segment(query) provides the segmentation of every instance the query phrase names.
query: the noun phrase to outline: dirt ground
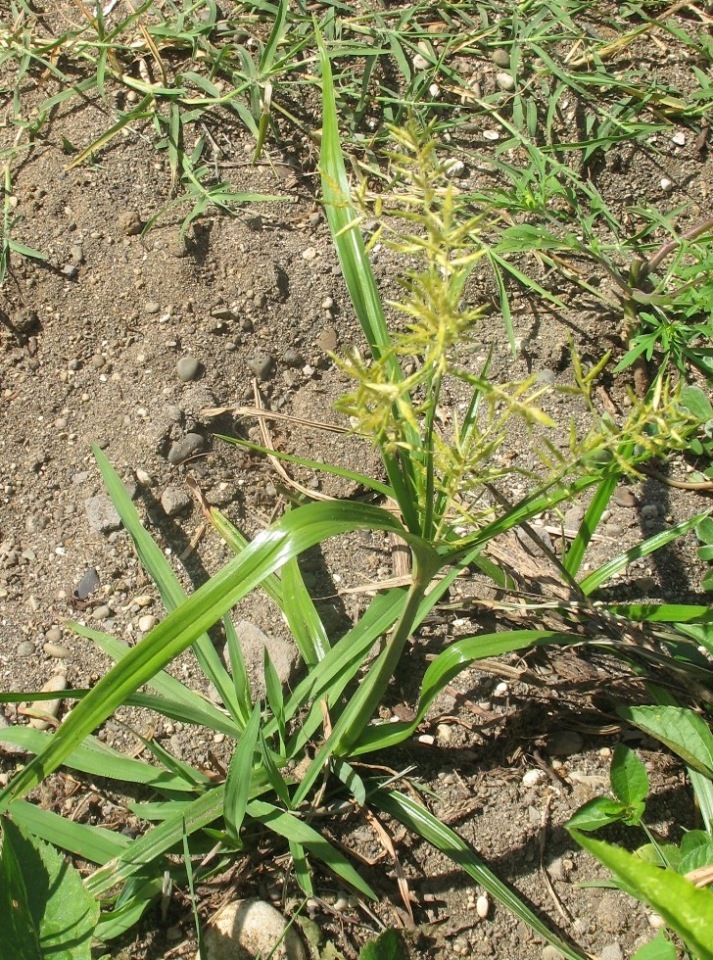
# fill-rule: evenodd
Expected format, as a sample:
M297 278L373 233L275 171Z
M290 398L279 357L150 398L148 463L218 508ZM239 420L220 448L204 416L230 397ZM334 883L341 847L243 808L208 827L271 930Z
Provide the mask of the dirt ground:
M13 165L12 212L20 218L14 235L49 256L45 264L15 255L0 294L0 684L4 690L34 690L59 673L74 687L85 686L107 671L107 659L63 625L73 618L135 644L148 617L161 617L160 602L105 501L91 446L98 443L130 487L147 526L188 586L198 584L229 558L185 490L188 477L247 534L255 534L282 509L281 483L268 463L214 437L215 432L255 436L255 422L202 411L255 403L255 388L267 407L310 420L338 419L331 407L346 385L329 355L360 339L320 206L313 151L271 141L259 166L249 163L254 143L238 126L227 130L214 160L235 188L282 196L283 201L247 205L232 218L212 208L179 240L180 216L170 212L145 234L141 228L171 196L172 180L167 158L155 150L150 128L132 124L86 164L69 169L65 143L84 145L105 130L111 105L90 98L58 107L30 150ZM473 669L463 673L437 704L418 739L385 761L396 770L413 765L435 811L477 849L489 866L580 947L605 960L628 957L655 932L655 918L621 893L580 886L603 873L571 843L562 825L584 801L606 790L612 748L624 733L616 723L610 663L534 658L508 661L510 679ZM462 956L539 960L552 954L503 908L491 903L487 917L478 917L476 886L431 848L405 837L398 848L412 891L416 927L406 932L414 956L438 960ZM620 342L614 320L572 290L559 289L568 310L546 309L512 289L519 354L514 358L493 312L483 322L474 362L494 343L494 376L510 379L532 371L550 382L569 382L568 337L591 359ZM657 199L667 210L686 201L691 222L710 207L711 161L688 130L684 147L673 143L674 124L653 151L623 150L589 173L614 209L623 212L634 196ZM317 876L319 895L309 912L344 956L351 957L381 923L409 926L398 899L396 880L369 825L359 821L334 826L341 840L362 854L365 874L384 897L374 916L325 876ZM364 600L348 590L392 574L389 544L375 537L335 544L308 559L306 569L330 635L339 636ZM702 496L648 480L621 488L589 562L597 563L647 534L709 507ZM630 568L617 587L621 596L668 599L699 596L694 537L687 537L665 555ZM166 918L150 915L134 939L113 947L116 957L144 960L195 955L192 916L178 894ZM675 838L692 814L681 769L668 756L635 737L655 789L655 828ZM271 429L274 446L364 469L371 452L339 436L278 424ZM441 615L414 641L411 664L384 715L413 703L419 665L452 638L480 628L467 611L455 622ZM246 868L238 893L289 901L296 894L270 860ZM196 730L159 731L186 759L210 766L210 751ZM280 637L286 630L276 610L255 595L236 616ZM11 146L16 131L8 122L12 75L0 79L0 148ZM340 497L353 493L348 484L297 472L301 482ZM44 799L70 813L82 793L68 799L58 777ZM388 294L395 263L381 250L375 269ZM547 407L567 431L568 405L554 396ZM492 298L492 280L479 274L473 295ZM178 669L201 684L199 668L187 656ZM513 450L525 467L530 454L514 436ZM10 754L2 762L4 783L19 760ZM4 707L6 723L25 722L15 709ZM622 401L624 382L609 386L615 403ZM27 84L28 102L48 94ZM89 593L82 586L90 570L97 573ZM664 176L675 186L665 195L658 185ZM477 67L488 77L495 68L485 59ZM477 170L458 185L474 186Z

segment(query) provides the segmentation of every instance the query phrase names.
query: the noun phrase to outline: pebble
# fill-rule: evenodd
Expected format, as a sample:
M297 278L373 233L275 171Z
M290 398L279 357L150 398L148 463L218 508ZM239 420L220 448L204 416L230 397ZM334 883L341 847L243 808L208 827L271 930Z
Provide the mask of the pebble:
M510 73L500 72L496 76L496 83L500 89L507 92L514 90L516 83L515 78Z
M557 949L550 945L546 945L542 950L541 955L542 960L563 960L563 955Z
M289 926L284 916L266 901L252 899L234 901L221 909L203 929L203 950L196 955L196 960L234 960L238 957L272 956L277 960L307 960L308 954L295 927Z
M599 952L600 960L623 960L623 954L620 945L615 942L605 945Z
M47 631L45 635L45 641L48 643L57 644L61 642L63 634L61 628L58 626L54 626Z
M301 354L295 348L288 348L284 353L282 358L283 362L286 366L297 368L303 366L304 360Z
M313 247L309 247L302 251L302 258L307 261L313 261L317 258L318 254L317 250Z
M525 772L522 778L522 782L524 786L529 787L535 786L541 783L546 779L546 775L544 771L538 768L534 768Z
M90 527L101 533L108 533L120 529L122 524L121 518L109 497L103 493L85 500L85 509Z
M508 50L503 48L497 48L491 51L491 60L497 67L505 68L510 65L510 54Z
M39 322L37 312L33 310L21 310L12 316L12 326L17 333L27 333L37 326Z
M189 507L191 503L191 499L187 492L181 487L174 485L170 485L164 491L160 499L161 505L167 516L174 516Z
M176 368L177 375L180 381L189 382L197 379L201 370L201 364L194 357L187 355L179 359Z
M637 504L637 500L633 491L628 487L620 487L613 493L612 500L621 507L630 508L634 508Z
M642 506L640 510L640 515L642 519L656 519L659 515L659 509L657 504L647 503Z
M443 163L443 169L446 175L450 178L457 178L467 176L467 171L465 165L461 160L454 158L447 158Z
M109 606L105 604L97 606L92 613L94 619L101 621L106 619L110 616L111 612Z
M60 697L55 699L34 701L31 706L32 711L41 712L55 718L57 717L62 701ZM66 690L68 686L66 677L59 675L55 675L42 686L41 692L60 692ZM39 730L43 730L48 728L50 724L48 720L32 717L29 724L34 728Z
M176 465L203 451L206 445L206 441L202 435L195 433L189 433L172 444L167 457L169 464Z
M584 516L584 508L580 505L573 505L565 513L563 517L563 525L566 530L577 530Z
M31 641L21 641L17 648L17 657L26 658L35 654L35 644Z
M490 909L490 905L489 898L485 895L481 895L477 898L476 905L476 913L480 919L486 919Z
M686 142L686 136L684 132L680 131L674 134L671 138L672 142L678 146L684 146Z
M137 481L140 486L146 488L150 488L154 486L156 482L152 476L146 471L141 468L137 468L135 472Z
M127 236L131 236L138 235L143 230L143 224L141 219L136 211L125 211L119 215L118 221L121 232Z
M412 59L412 65L416 71L421 71L426 70L429 66L429 60L421 54L416 54Z
M317 338L317 346L326 353L333 353L337 350L338 344L338 335L336 329L332 326L325 326L320 332Z
M148 314L155 314L159 312L160 308L160 304L156 301L147 301L144 305L144 312Z
M673 188L674 184L669 178L665 177L660 180L660 185L661 189L665 192L670 192Z
M71 655L71 651L65 646L61 644L50 642L44 642L43 649L47 655L57 659L66 659Z
M258 380L266 380L271 376L274 371L274 359L268 354L259 353L254 355L247 360L247 365L249 369Z
M138 623L139 630L143 633L147 633L155 627L158 622L157 618L155 616L146 614L140 617Z

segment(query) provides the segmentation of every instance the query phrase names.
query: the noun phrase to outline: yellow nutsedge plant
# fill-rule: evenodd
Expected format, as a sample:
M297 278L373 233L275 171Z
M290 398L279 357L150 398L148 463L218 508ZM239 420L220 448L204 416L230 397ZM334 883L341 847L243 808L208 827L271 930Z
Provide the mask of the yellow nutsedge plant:
M390 331L390 343L376 360L365 360L358 352L336 360L355 385L337 406L352 419L356 431L373 439L382 450L408 457L416 475L415 494L423 532L431 541L453 540L455 523L476 527L493 514L493 503L484 497L489 485L505 476L517 474L547 485L567 485L577 475L587 474L612 461L627 473L635 472L636 462L684 447L692 422L666 381L661 380L646 401L634 401L622 425L597 409L593 390L609 359L608 354L586 371L573 343L570 347L575 385L563 388L538 385L535 377L503 384L492 383L487 374L488 362L480 375L463 369L457 358L482 317L482 308L468 305L464 286L485 248L473 242L481 228L481 218L466 212L463 200L438 159L436 139L412 126L391 130L397 148L390 155L391 191L372 198L363 184L358 196L363 218L377 216L381 219L375 236L397 254L417 259L417 268L406 270L398 281L404 292L403 298L388 304L403 321ZM544 397L560 390L579 396L594 425L581 437L572 421L568 451L560 450L546 435L557 426L539 404ZM499 449L513 430L514 419L528 435L538 429L537 443L531 445L545 471L537 475L498 460ZM454 411L447 416L440 409L442 386L458 381L472 391L463 416Z

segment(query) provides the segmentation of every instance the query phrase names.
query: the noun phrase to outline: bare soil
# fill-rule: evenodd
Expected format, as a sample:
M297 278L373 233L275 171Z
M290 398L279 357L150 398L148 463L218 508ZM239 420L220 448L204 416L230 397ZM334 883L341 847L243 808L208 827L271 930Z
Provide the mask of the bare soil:
M318 200L313 151L308 143L272 141L260 166L249 164L254 143L240 127L225 127L214 158L220 175L239 188L284 197L280 202L247 205L232 218L212 208L179 241L180 215L168 213L144 234L140 229L172 195L172 174L149 126L131 125L85 164L71 168L66 143L84 146L108 127L113 104L88 98L58 106L31 149L13 167L12 204L16 238L48 254L46 264L15 256L0 295L0 624L0 683L5 690L38 690L52 675L63 674L71 687L85 687L107 671L108 660L64 625L73 618L135 644L140 637L139 618L161 615L160 603L122 528L100 531L90 523L91 499L104 493L90 446L98 443L130 487L146 524L189 588L198 584L229 558L191 499L167 516L165 494L180 504L188 477L247 534L254 534L281 511L283 482L267 461L224 443L215 432L257 437L255 420L204 414L205 409L256 403L303 419L339 422L331 407L347 385L329 355L360 339ZM619 892L581 888L603 872L571 843L562 825L584 801L607 790L611 749L624 734L613 708L630 690L609 661L536 657L506 661L501 674L467 669L442 696L414 743L382 760L396 771L409 765L428 805L480 853L493 870L586 951L609 960L629 956L655 932L646 910ZM403 927L414 957L492 956L509 960L548 957L541 944L503 908L493 903L484 919L475 910L480 891L449 861L388 822L412 895L413 922L399 899L396 873L371 824L359 818L327 825L327 831L361 856L365 875L384 899L368 911L318 870L310 916L347 958L384 923ZM621 346L618 321L571 289L559 289L568 309L557 312L512 289L519 354L513 358L498 315L488 315L471 350L474 366L494 342L494 375L509 380L534 371L556 383L571 382L567 346L570 334L586 358ZM610 152L589 174L621 216L642 195L666 210L687 202L686 223L710 207L711 160L688 129L684 147L673 144L675 125L647 151L627 146ZM366 536L308 556L305 569L331 636L338 637L366 601L356 589L392 574L390 543ZM593 565L647 535L708 507L704 497L649 479L623 487L590 557ZM694 598L701 580L692 536L662 555L628 570L616 588L622 597ZM142 960L195 955L195 940L188 902L177 892L166 916L150 914L134 939L113 947L112 956ZM225 888L199 891L205 915L230 890L293 905L297 895L288 864L257 842ZM651 743L634 739L650 771L658 831L675 839L689 822L692 806L680 767ZM456 621L442 613L414 640L412 655L383 716L409 709L423 665L451 639L482 627L467 608ZM76 784L63 773L49 781L39 800L66 814L123 827L120 801L105 784ZM274 446L360 468L379 469L373 452L339 436L281 423L270 427ZM213 768L219 745L205 743L200 729L153 730L190 761ZM285 635L279 613L256 595L237 612L269 634ZM348 483L291 471L307 487L340 497L354 494ZM202 445L177 464L168 455L187 434L200 434ZM37 76L22 93L28 103L48 95L54 81ZM388 294L395 261L382 250L375 261L379 278ZM546 403L566 434L571 408L555 396ZM196 379L180 380L176 364L189 355L200 363ZM205 690L205 680L189 655L175 667ZM46 12L46 28L59 30L76 7ZM512 436L512 454L527 468L531 456L524 437ZM104 735L132 750L137 742L110 723ZM484 270L472 293L488 303L493 283ZM0 110L9 118L12 76L4 76ZM612 403L623 404L625 381L605 383ZM91 569L99 584L78 602L76 591ZM16 128L0 125L0 148L11 147ZM4 783L22 759L8 754L2 761ZM495 68L485 57L472 67L490 79ZM7 723L27 721L6 705ZM476 183L476 169L459 183L465 190ZM676 49L669 47L667 69L675 70ZM665 176L674 187L666 193L658 185ZM558 283L543 271L540 282Z

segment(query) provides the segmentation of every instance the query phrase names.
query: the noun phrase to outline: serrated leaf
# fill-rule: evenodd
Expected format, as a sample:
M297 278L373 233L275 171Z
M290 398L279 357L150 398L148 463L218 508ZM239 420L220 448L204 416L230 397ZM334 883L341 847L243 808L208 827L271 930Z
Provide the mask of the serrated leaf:
M677 954L676 950L672 943L665 938L663 932L659 932L653 940L641 947L630 960L676 960Z
M584 804L570 819L567 824L567 828L574 828L589 832L597 830L603 827L624 820L626 815L626 806L608 797L597 797Z
M708 778L713 780L713 736L708 726L702 718L689 709L668 705L620 708L619 715L652 737L662 742L688 765Z
M12 945L19 960L50 956L55 960L91 960L91 941L99 918L99 904L85 888L78 872L54 847L25 833L10 820L6 818L3 822L3 845L1 863L2 880L1 911L5 943Z
M407 954L401 937L394 929L387 929L374 940L366 944L359 955L359 960L406 960Z
M633 751L625 745L620 743L615 749L610 772L612 791L620 802L629 807L639 806L647 797L649 792L649 783L644 764Z

